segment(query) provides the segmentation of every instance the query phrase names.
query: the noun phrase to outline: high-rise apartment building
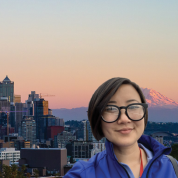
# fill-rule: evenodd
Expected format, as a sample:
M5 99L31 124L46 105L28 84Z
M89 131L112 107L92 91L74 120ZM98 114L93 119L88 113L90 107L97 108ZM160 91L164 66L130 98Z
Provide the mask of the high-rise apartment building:
M98 142L96 139L95 138L92 132L91 125L90 127L90 123L87 119L87 121L83 121L79 123L78 128L76 131L76 136L78 140L82 140L81 139L84 141ZM99 142L101 143L104 143L105 142L105 138L102 138Z
M90 124L90 123L87 119L86 123L86 127L87 137L87 141L96 141L96 140L93 135L92 132Z
M31 145L36 143L36 123L34 119L32 118L34 117L26 117L22 122L21 126L21 130L22 136L23 137L25 141L30 141L30 146L33 146Z
M7 75L4 80L1 82L0 83L0 97L7 97L9 102L13 103L14 101L14 82L11 81L8 77Z
M59 133L55 136L54 137L54 147L59 148L59 144L60 146L64 145L64 147L65 147L67 143L72 141L76 140L76 136L73 134L69 132L66 131L62 131L64 132Z
M86 133L86 121L83 121L78 124L78 129L76 131L76 137L78 140L82 140L81 139L85 141L86 141L86 136L87 138Z
M88 120L84 122L86 122L86 139L87 141L98 142L96 139L95 138L92 132L91 125L90 127L90 123ZM105 138L103 137L99 142L104 143L105 142Z

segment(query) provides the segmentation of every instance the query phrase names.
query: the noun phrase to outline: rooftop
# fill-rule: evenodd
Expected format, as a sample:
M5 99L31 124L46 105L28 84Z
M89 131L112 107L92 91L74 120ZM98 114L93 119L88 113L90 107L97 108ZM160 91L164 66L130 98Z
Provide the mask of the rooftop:
M66 148L22 148L20 149L31 150L52 150L50 151L55 150L66 150Z
M7 74L5 78L3 81L4 82L10 82L12 81L8 78Z

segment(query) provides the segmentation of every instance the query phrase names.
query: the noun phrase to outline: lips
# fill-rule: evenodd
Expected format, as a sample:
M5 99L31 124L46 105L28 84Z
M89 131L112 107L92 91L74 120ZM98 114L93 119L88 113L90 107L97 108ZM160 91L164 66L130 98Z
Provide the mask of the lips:
M128 134L134 129L132 128L122 128L124 129L117 130L115 131L120 133L123 134Z

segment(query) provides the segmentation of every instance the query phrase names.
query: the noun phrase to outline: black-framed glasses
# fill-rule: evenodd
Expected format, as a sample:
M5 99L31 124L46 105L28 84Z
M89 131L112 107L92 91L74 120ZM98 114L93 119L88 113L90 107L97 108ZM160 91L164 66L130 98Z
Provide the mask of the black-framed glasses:
M142 120L145 116L146 112L147 107L148 109L148 104L144 103L132 103L131 105L119 107L115 105L107 105L102 112L102 113L101 117L104 122L111 123L117 121L119 118L121 113L121 109L125 109L125 113L128 118L133 121L138 121Z

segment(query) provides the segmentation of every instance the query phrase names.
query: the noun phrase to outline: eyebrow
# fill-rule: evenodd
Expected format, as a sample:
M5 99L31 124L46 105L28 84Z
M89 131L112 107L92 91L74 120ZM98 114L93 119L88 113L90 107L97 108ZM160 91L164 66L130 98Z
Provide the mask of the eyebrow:
M127 100L126 103L129 103L135 101L139 103L140 102L135 99L129 99L131 100ZM118 103L115 101L110 101L107 103Z
M107 103L116 103L116 101L110 101Z
M139 101L135 99L129 99L131 100L127 100L126 103L132 102L135 101L139 103Z

